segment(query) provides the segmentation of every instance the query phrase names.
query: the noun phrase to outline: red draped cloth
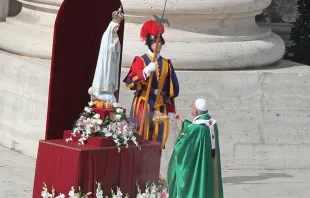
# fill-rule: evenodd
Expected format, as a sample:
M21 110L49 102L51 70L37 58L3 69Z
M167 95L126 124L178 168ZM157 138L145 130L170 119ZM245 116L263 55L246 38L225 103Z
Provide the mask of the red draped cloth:
M75 142L65 142L65 140L44 140L39 142L39 150L37 160L34 185L33 198L40 198L44 181L51 193L52 185L56 190L57 196L60 193L67 195L72 186L76 189L80 186L83 193L92 192L91 197L95 197L96 187L95 181L101 182L105 196L111 195L111 188L115 192L117 185L125 195L127 192L130 197L136 197L137 193L136 183L136 179L143 190L147 181L155 182L159 178L161 150L160 144L148 141L144 141L141 145L142 149L140 150L134 145L127 147L129 148L122 147L121 151L119 154L116 146L102 147L96 148L85 145L80 146Z
M71 129L74 121L83 110L90 100L88 90L91 86L95 71L102 36L112 19L112 12L118 9L121 4L120 0L107 1L103 0L93 0L89 1L81 0L64 0L60 8L55 22L50 81L47 118L46 133L45 139L63 139L63 130ZM121 47L123 43L124 19L119 28L118 33ZM115 94L118 101L119 90Z

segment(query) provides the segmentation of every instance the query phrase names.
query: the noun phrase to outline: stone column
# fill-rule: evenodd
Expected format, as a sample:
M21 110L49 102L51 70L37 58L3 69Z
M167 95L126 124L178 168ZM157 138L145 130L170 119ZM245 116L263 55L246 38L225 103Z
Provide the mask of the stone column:
M4 21L7 16L8 16L9 8L9 0L0 0L0 21Z
M22 10L17 16L13 17L8 17L5 23L0 23L0 38L6 38L4 39L0 39L0 49L11 53L30 57L34 57L46 59L51 59L52 49L53 31L54 24L58 10L63 0L19 0L22 4Z
M172 1L167 1L166 14L171 26L167 30L164 35L167 45L163 48L162 55L173 60L175 69L197 69L201 70L224 69L255 67L272 64L282 58L285 48L283 40L277 35L273 33L268 28L260 28L255 21L255 16L270 4L271 0L203 0L199 1L176 0ZM152 18L152 14L161 15L164 5L164 1L155 0L146 2L141 0L122 0L125 13L125 22L126 20L123 65L125 67L129 67L135 55L139 55L146 52L147 48L142 42L139 42L139 32L143 22Z
M19 14L14 17L7 17L5 22L0 22L0 124L0 133L1 135L0 144L35 158L36 156L39 140L44 138L45 131L48 94L53 37L55 19L62 0L19 0L22 4L22 8Z

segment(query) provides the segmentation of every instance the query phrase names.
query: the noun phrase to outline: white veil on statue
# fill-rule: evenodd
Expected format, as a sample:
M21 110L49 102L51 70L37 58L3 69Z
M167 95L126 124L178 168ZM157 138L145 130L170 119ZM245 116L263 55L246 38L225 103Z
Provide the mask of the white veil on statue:
M120 18L113 19L104 33L101 40L100 49L97 62L96 69L93 81L92 86L89 91L89 94L94 98L112 103L116 102L116 99L113 93L118 90L119 82L119 68L120 58L121 46L119 41L114 44L114 40L118 38L117 30L118 30L119 23L122 18L118 17ZM112 16L116 17L116 14ZM120 9L118 12L120 13Z

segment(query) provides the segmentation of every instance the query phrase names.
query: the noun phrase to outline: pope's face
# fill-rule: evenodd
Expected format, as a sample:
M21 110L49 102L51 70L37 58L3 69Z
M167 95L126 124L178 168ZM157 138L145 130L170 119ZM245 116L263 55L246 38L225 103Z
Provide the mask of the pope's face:
M158 54L160 52L162 47L162 43L160 39L159 41L157 51ZM155 52L156 46L156 41L154 41L151 46L151 47L153 51L154 52Z
M196 108L194 102L191 107L192 108L191 113L193 117L196 117L198 114L198 112Z

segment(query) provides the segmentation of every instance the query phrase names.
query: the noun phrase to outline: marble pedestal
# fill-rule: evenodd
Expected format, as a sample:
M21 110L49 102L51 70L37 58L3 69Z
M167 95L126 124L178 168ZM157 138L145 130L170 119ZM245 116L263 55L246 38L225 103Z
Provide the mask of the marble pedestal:
M4 39L0 39L0 49L10 53L30 57L46 59L50 59L52 54L52 46L53 40L54 24L57 14L59 8L63 0L39 0L35 1L31 0L19 0L22 4L22 8L20 13L16 16L12 17L7 17L4 22L0 22L0 38L6 38Z
M37 154L38 144L39 140L44 139L45 135L46 116L48 95L48 90L50 74L50 61L46 60L15 55L6 52L0 51L0 132L1 136L0 140L0 144L29 156L35 158Z
M283 40L277 35L271 32L270 28L260 28L255 21L255 16L259 14L270 4L271 0L209 0L195 1L180 0L176 1L167 1L167 5L165 11L165 17L169 20L170 27L167 27L163 36L166 40L166 44L163 47L162 52L166 55L165 57L171 59L176 69L189 70L221 70L247 68L253 68L261 66L273 64L282 58L285 50L285 46ZM123 59L123 66L129 66L135 56L144 54L148 48L144 44L139 37L142 24L148 20L154 19L153 15L161 16L164 8L164 2L158 0L147 2L140 0L122 0L125 13L125 35Z

